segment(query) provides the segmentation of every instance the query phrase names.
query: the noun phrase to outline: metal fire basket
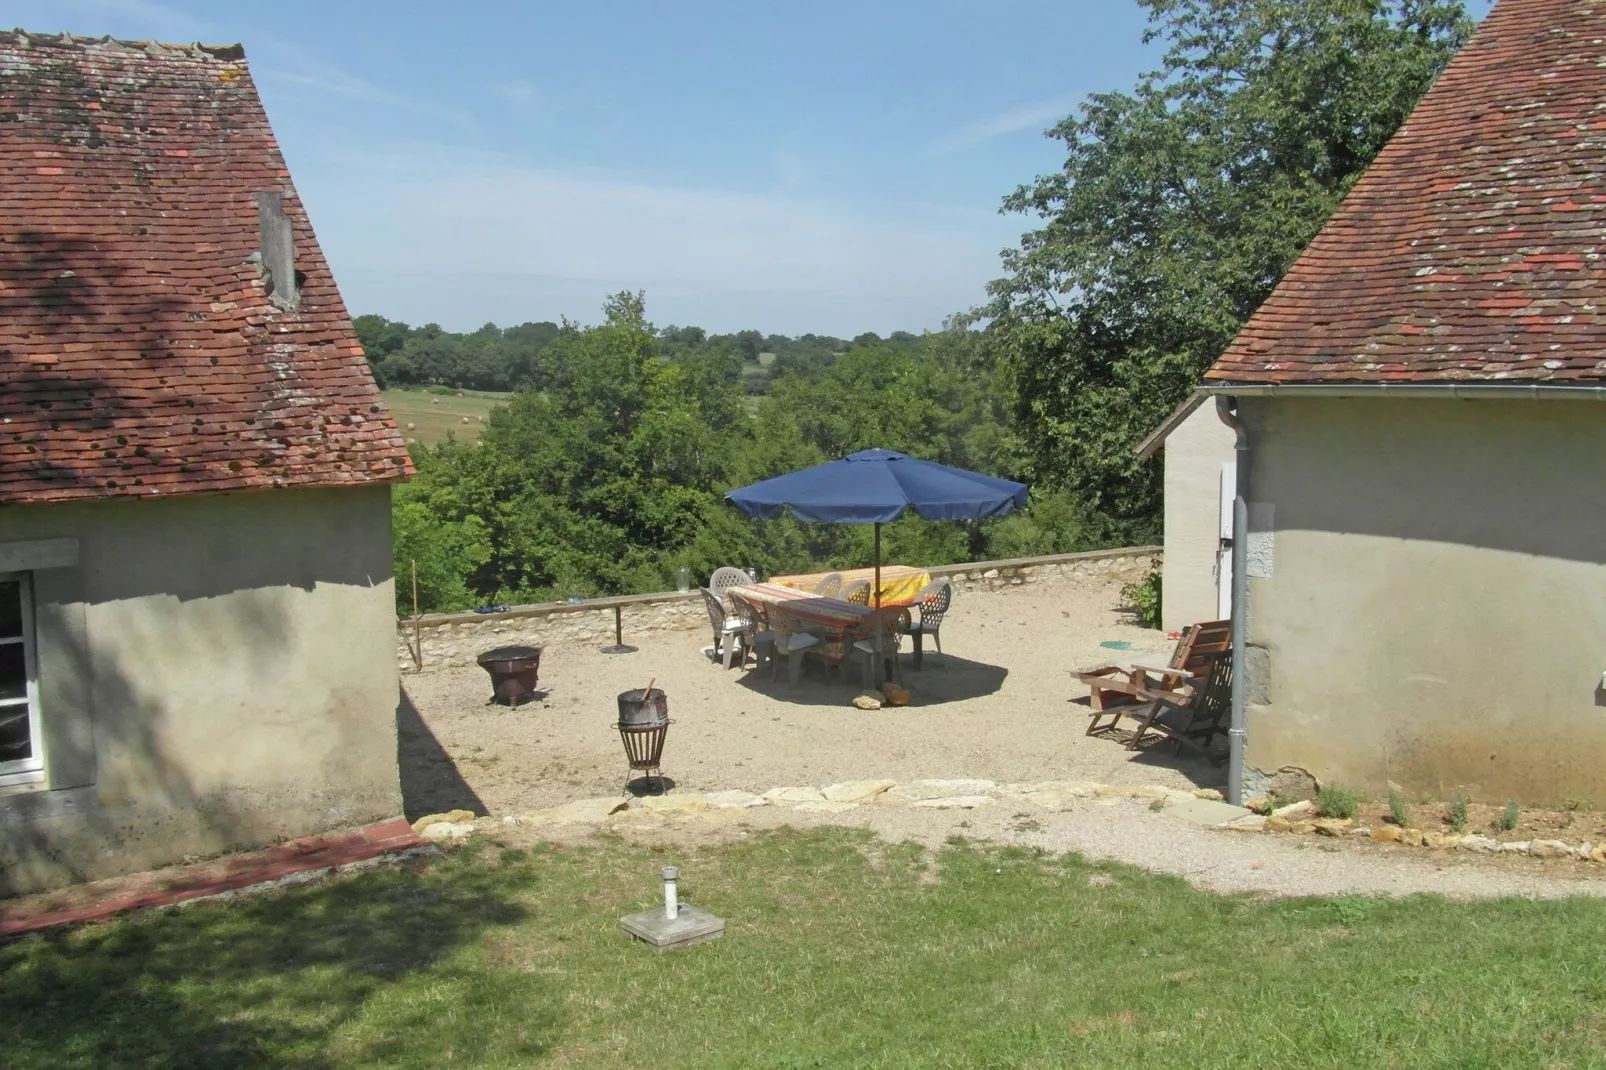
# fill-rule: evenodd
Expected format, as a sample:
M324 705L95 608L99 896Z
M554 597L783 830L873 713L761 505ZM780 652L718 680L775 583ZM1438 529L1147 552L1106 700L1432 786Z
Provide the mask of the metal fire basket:
M617 726L623 743L630 771L651 774L658 782L659 791L663 792L664 784L660 762L668 727L673 722L669 719L666 694L662 689L637 689L619 694L617 698L619 717Z
M540 657L543 648L527 646L504 646L480 654L476 662L491 675L494 690L491 702L499 702L516 707L522 700L535 697Z

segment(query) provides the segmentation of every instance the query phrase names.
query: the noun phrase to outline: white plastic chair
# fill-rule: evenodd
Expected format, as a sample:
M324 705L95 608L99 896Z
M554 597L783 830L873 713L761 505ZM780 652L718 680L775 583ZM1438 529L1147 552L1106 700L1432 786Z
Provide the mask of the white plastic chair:
M715 570L710 579L708 588L714 596L724 602L731 588L750 584L752 581L745 571L735 567L723 566Z
M704 599L713 633L713 646L715 657L723 657L725 669L730 667L735 644L742 639L743 622L728 614L721 599L706 588L698 588Z
M899 656L902 639L908 620L907 611L900 607L892 607L881 612L881 634L879 655L883 661L884 678L895 679L900 685L903 681ZM878 653L876 639L873 633L870 637L854 641L851 646L855 661L858 666L863 684L868 687L872 685L876 658ZM885 672L888 664L892 667L890 673Z
M763 615L758 606L733 592L728 597L741 629L740 633L743 647L742 666L745 667L748 653L754 654L756 669L762 669L774 659L777 635L765 626ZM731 664L728 652L725 657L726 668Z
M935 644L937 652L941 653L940 630L942 619L951 607L952 587L949 580L942 579L930 583L920 591L916 598L916 605L920 612L920 619L908 629L913 641L914 669L921 670L923 655L923 637L929 635Z

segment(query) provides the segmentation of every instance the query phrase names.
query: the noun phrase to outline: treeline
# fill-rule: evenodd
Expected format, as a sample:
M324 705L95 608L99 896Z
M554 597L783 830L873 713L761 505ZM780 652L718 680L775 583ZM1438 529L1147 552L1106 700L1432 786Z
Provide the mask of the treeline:
M767 574L864 565L871 558L869 527L751 520L722 500L726 490L876 445L943 462L1007 477L1018 473L1021 459L1007 400L979 332L959 330L888 340L865 336L785 367L762 397L744 397L745 354L731 342L668 337L648 323L640 293L611 297L601 327L565 327L534 356L531 383L491 414L477 446L453 440L432 448L413 446L419 476L395 494L395 554L399 577L417 569L424 611L667 589L681 566L703 579L719 565L752 566ZM886 559L924 564L1072 550L1102 543L1110 533L1076 511L1067 497L1045 492L1022 514L994 521L937 524L911 517L883 529ZM411 611L410 584L398 584L399 609Z
M433 323L417 327L375 315L356 316L354 325L380 387L448 386L452 388L507 392L536 385L539 353L560 335L562 327L550 322L531 322L504 329L490 323L471 333L450 333Z
M379 384L386 388L439 386L497 392L545 389L540 353L564 334L582 330L572 323L529 322L505 329L490 323L470 333L449 332L432 323L417 327L372 314L357 317L353 322ZM791 374L815 380L851 347L882 342L873 332L850 340L809 333L795 338L752 330L712 335L698 326L670 326L652 331L658 356L672 361L711 351L725 351L739 359L742 392L753 397L768 394L771 383ZM886 340L893 345L917 345L920 336L899 330Z

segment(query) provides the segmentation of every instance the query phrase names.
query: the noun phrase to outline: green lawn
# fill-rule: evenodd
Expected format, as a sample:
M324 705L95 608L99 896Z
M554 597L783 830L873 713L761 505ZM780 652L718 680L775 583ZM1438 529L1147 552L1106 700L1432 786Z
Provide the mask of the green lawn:
M392 389L383 391L384 399L405 438L414 439L425 445L434 445L445 440L449 432L465 442L476 442L483 427L480 418L487 416L491 409L504 402L513 395L465 390L462 397L455 392L442 395L420 390Z
M1448 902L1442 899L1261 901L1198 894L1181 881L1010 849L950 847L937 856L844 830L769 833L728 847L662 851L626 846L460 855L420 873L392 869L283 893L24 939L0 949L0 1059L8 1068L369 1066L800 1067L1537 1067L1606 1065L1606 902ZM658 957L620 935L616 918L655 900L659 864L681 863L686 898L729 919L724 941Z

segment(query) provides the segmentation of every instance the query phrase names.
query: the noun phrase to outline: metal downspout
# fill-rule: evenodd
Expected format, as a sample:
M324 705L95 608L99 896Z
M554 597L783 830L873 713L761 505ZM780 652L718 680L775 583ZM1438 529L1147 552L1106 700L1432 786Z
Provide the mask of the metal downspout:
M1216 396L1217 416L1236 434L1235 459L1236 463L1231 555L1232 568L1231 629L1232 656L1231 703L1230 726L1228 731L1229 759L1227 801L1234 805L1242 805L1244 769L1247 619L1248 600L1247 541L1248 530L1247 509L1250 469L1250 449L1248 433L1236 411L1236 399L1228 396Z

